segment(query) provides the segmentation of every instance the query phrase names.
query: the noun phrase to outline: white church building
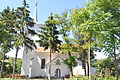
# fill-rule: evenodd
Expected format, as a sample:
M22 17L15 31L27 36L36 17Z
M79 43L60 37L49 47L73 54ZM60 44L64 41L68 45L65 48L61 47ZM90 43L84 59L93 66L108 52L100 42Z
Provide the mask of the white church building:
M50 55L49 57L50 53L49 51L51 50L48 49L44 51L44 48L42 47L40 47L35 50L28 50L27 54L25 50L23 56L22 70L21 73L23 75L28 75L30 77L48 77L49 75ZM70 74L70 70L69 70L68 66L63 63L63 60L68 59L69 55L67 54L56 53L52 53L51 58L52 59L51 64L51 77L65 77L65 75L69 75ZM80 60L76 60L77 62L77 66L75 67L73 67L73 75L85 75L84 69L82 67L82 62ZM91 74L94 74L96 72L95 68L91 68ZM79 55L74 53L72 53L72 56L78 56L79 58ZM87 70L87 67L86 68Z
M37 49L31 50L33 51L29 50L26 53L26 49L24 49L23 56L22 66L21 71L21 75L25 75L31 77L48 77L49 75L50 55L50 50L48 49L44 51L44 48L42 47L37 46ZM65 77L65 75L69 75L70 74L70 70L69 70L68 66L63 63L63 60L68 59L69 55L66 53L67 54L56 53L52 53L51 58L52 62L51 60L51 77ZM82 63L81 61L76 59L77 63L77 66L75 67L73 67L73 75L85 75L84 69L82 67ZM37 3L36 3L34 15L34 19L36 23L37 21ZM95 68L91 68L91 74L93 74L97 71L96 70ZM79 55L77 54L72 54L70 55L79 57ZM86 69L87 71L87 66ZM37 25L39 25L38 23Z

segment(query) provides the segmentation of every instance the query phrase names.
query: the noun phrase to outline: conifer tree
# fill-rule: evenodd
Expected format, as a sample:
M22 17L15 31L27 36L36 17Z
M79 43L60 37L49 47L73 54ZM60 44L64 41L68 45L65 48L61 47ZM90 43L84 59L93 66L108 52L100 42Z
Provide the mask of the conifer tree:
M52 12L50 16L49 16L47 21L45 21L45 25L41 27L40 28L39 34L38 35L40 39L41 40L36 41L39 42L40 46L44 47L44 50L48 49L49 47L50 51L50 58L49 71L49 76L48 77L50 80L51 76L51 59L52 53L55 53L55 51L59 51L59 46L61 43L62 42L58 39L59 31L57 29L58 21L54 19L53 14L52 16Z

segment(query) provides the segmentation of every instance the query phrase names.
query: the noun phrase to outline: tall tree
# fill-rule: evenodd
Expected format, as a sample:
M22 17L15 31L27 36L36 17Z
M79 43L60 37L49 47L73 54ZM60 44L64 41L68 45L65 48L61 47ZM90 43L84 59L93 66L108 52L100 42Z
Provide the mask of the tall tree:
M98 38L98 35L100 32L102 28L101 26L105 26L103 25L106 24L101 21L100 23L101 18L102 18L104 22L106 17L107 18L109 15L107 12L106 14L103 12L98 10L96 10L96 12L91 10L90 11L89 7L84 7L86 8L74 9L71 13L71 19L70 19L72 23L77 31L77 33L84 36L82 39L83 39L85 43L84 44L84 45L88 45L88 57L89 71L89 80L91 79L90 74L90 56L91 50L93 46L92 45L96 39L97 36ZM97 11L98 11L100 12L98 14ZM97 16L99 17L96 17Z
M60 49L61 50L63 54L68 54L68 59L66 59L62 62L67 65L70 70L70 75L73 76L73 67L76 67L77 66L76 57L77 56L72 56L72 54L77 54L77 48L74 44L70 43L72 44L68 43L70 44L67 43L63 43L65 44L61 44ZM67 42L68 42L68 41L67 40Z
M87 73L88 75L89 77L89 69L88 56L88 46L89 48L88 44L89 45L88 41L90 40L85 37L87 36L83 36L85 35L79 33L77 28L76 27L72 27L72 31L74 35L74 41L77 45L78 47L78 51L80 58L79 56L79 60L83 61L82 62L82 66L84 70L85 75L85 77ZM95 54L93 52L93 47L91 47L90 51L90 55L89 56L90 60L94 59L95 58ZM91 45L93 45L93 40L91 40ZM86 65L87 63L87 67ZM87 70L86 71L86 69L87 69Z
M62 53L66 54L66 52L69 56L70 57L63 62L68 66L70 70L70 73L73 77L73 67L77 66L76 65L76 63L75 56L74 58L71 54L73 51L74 53L77 52L76 49L77 51L77 47L75 45L72 37L73 35L71 32L71 27L72 25L68 18L68 12L63 12L61 15L57 14L55 14L55 18L59 21L59 30L62 36L62 41L63 39L64 44L61 45L60 48L62 52Z
M112 58L114 58L115 61L114 65L115 63L116 73L116 80L118 80L119 73L118 64L116 61L117 61L117 57L119 57L120 53L117 52L119 49L120 37L119 39L120 33L113 30L111 31L106 31L106 33L104 33L104 37L105 35L106 39L101 39L102 41L102 47L101 45L102 48L104 53L108 56Z
M75 25L72 25L69 19L69 14L68 16L69 12L63 12L61 15L57 14L56 13L55 18L59 21L60 25L59 23L60 26L59 26L61 34L62 34L62 36L63 42L66 44L61 45L61 50L64 54L65 53L71 54L71 52L76 52L78 54L79 52L80 56L80 60L81 59L83 64L87 64L84 62L86 62L85 60L87 57L85 50L86 52L87 50L85 46L85 48L81 45L86 44L84 42L86 41L82 39L85 37L79 34L81 33L78 33L78 29L73 26ZM70 67L70 71L72 75L72 67ZM86 72L86 67L85 69L85 74Z
M17 7L16 11L16 15L17 21L15 24L15 28L16 32L14 45L16 49L16 53L14 62L13 73L14 75L16 67L17 55L20 48L20 46L24 46L24 47L26 50L27 53L28 49L32 49L31 50L35 48L36 47L34 43L32 42L34 41L29 38L29 33L31 35L35 35L36 34L33 28L32 30L32 28L34 25L33 19L31 18L29 14L31 12L27 10L28 6L28 3L27 5L26 0L24 0L23 3L23 7Z
M3 56L2 63L0 73L0 78L1 78L3 74L2 75L4 65L5 55L6 53L10 51L10 48L12 48L11 41L11 36L10 34L9 37L7 33L6 35L8 36L4 36L4 37L8 39L4 39L3 43L1 44L3 49L3 54L2 58Z
M102 24L104 24L102 27L104 28L101 33L103 35L105 35L101 37L103 38L100 37L99 40L102 40L100 41L102 44L102 45L104 52L111 56L116 60L117 56L118 56L120 55L115 52L118 50L119 50L120 36L120 15L119 17L120 11L120 4L119 0L100 0L102 1L98 0L92 0L91 2L87 4L88 7L93 10L98 10L104 12L105 14L108 13L112 15L106 18L100 18L102 19L98 21L100 22L101 20ZM119 64L115 63L116 69L116 80L118 80L118 65ZM97 15L96 17L98 17Z
M16 17L13 16L14 12L14 10L10 10L10 9L8 6L7 8L3 10L0 14L0 19L1 23L0 24L2 24L0 28L1 32L2 35L0 35L1 39L0 42L1 40L1 44L0 45L3 47L1 47L3 50L3 57L2 61L3 59L0 73L0 77L2 77L3 67L4 66L5 54L10 51L11 48L13 48L12 42L13 40L13 36L14 36L12 31L14 30L13 25L14 22L16 22L12 20Z
M15 27L16 23L17 23L17 19L16 14L14 9L11 10L8 6L7 9L3 10L1 13L1 19L4 24L5 24L6 30L7 31L9 32L7 33L12 35L11 41L12 43L12 47L15 45L13 43L15 42L15 38L17 33L17 31ZM5 39L8 40L10 39ZM5 37L4 35L3 37ZM6 45L6 47L7 47L7 46ZM4 56L5 56L5 55L4 54Z
M78 29L81 34L84 33L86 34L89 40L89 44L90 43L90 39L93 38L94 38L97 43L101 40L100 42L103 44L103 43L107 43L110 41L106 42L104 42L104 40L108 41L106 39L107 35L105 34L108 34L112 32L112 31L115 33L111 33L115 35L114 38L115 38L116 35L118 39L117 40L116 38L117 42L113 43L115 44L118 44L119 42L119 38L118 38L119 34L119 19L120 21L119 12L120 12L119 8L120 8L119 4L120 4L118 0L91 0L92 1L88 2L87 6L85 8L75 9L72 11L71 19L72 23L76 25L77 27L78 25ZM113 47L112 49L114 54L115 52L115 45L113 50ZM111 48L111 46L109 46L107 47ZM118 77L115 79L118 80ZM116 65L116 69L117 71L117 67ZM109 44L114 45L110 43L109 43ZM115 39L113 39L111 40L115 40ZM112 41L110 42L115 42L113 41ZM104 34L105 36L102 35ZM90 52L90 47L89 50ZM109 50L111 50L110 48ZM90 77L89 78L90 80Z
M47 21L45 21L45 26L40 27L40 30L38 35L40 38L41 39L37 41L40 43L40 46L44 47L45 50L49 48L50 50L50 58L49 71L49 76L48 77L50 80L51 76L51 54L55 52L55 51L59 51L59 46L61 43L62 42L58 39L59 31L57 29L58 21L54 19L53 14L52 16L52 12L50 16L49 16Z

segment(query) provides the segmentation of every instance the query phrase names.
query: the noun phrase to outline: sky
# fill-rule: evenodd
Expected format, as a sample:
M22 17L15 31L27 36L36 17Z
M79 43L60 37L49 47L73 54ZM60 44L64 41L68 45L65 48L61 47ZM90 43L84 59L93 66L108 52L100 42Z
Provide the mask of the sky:
M55 14L57 13L58 14L62 13L63 11L67 11L71 9L82 7L84 7L84 2L85 4L86 0L26 0L29 5L29 9L31 12L31 18L33 15L35 4L35 2L38 1L38 19L39 23L44 23L45 19L46 21L48 16L49 16L51 12ZM7 7L8 6L11 8L15 8L22 5L23 0L0 0L0 5L3 5L0 7L0 11L1 11Z
M48 16L49 16L51 12L54 14L60 14L65 11L70 11L68 10L77 8L81 7L84 7L84 3L85 4L87 0L26 0L29 5L29 9L31 13L30 14L31 18L33 15L35 6L35 2L38 1L38 14L37 12L38 16L38 21L41 25L42 24L46 21ZM22 4L23 0L0 0L0 6L1 4L0 11L0 12L8 6L12 9L12 8L16 9L17 7L22 6ZM102 53L98 53L97 51L97 56L96 58L98 59L105 58ZM11 51L6 55L13 57L14 57L15 50L13 50ZM21 58L22 58L23 48L19 51L18 57Z

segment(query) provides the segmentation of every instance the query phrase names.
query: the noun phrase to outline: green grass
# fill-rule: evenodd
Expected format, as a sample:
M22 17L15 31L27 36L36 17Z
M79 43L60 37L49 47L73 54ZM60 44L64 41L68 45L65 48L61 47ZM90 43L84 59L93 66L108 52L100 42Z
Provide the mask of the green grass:
M96 78L92 78L92 80L117 80L113 77L100 78L98 78L98 77ZM70 79L64 79L67 80L88 80L88 78L86 77L74 77ZM13 79L16 80L49 80L47 79ZM4 78L0 79L1 80L14 80L12 79L7 78ZM50 79L53 80L60 80L58 79ZM118 79L120 80L120 78ZM61 78L61 80L62 80L62 79Z
M0 79L1 80L47 80L45 79L13 79L4 78Z
M4 78L0 79L1 80L49 80L47 79L11 79L7 78ZM53 80L58 80L56 79L50 79ZM68 80L70 79L66 79L64 80Z

